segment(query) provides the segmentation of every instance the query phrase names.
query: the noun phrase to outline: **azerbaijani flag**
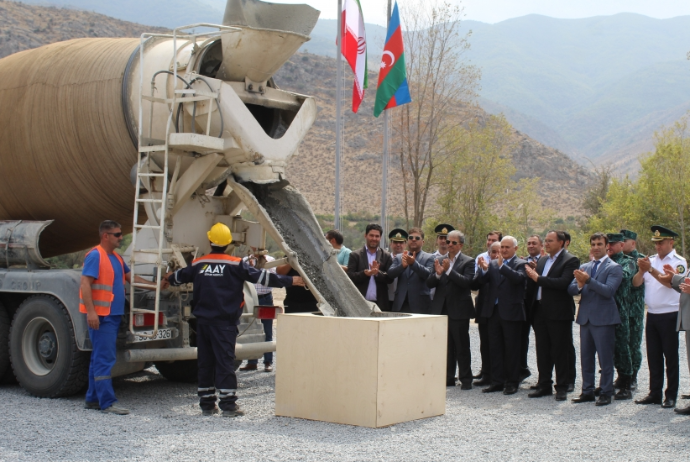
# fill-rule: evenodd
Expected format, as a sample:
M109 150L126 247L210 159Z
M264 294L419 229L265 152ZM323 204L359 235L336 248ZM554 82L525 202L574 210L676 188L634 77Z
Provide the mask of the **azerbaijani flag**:
M342 50L342 54L352 69L355 75L355 79L353 87L352 104L352 110L356 113L364 97L364 89L368 87L367 64L367 47L363 16L359 0L344 0L342 10L342 28L341 32Z
M383 110L388 109L411 102L411 98L406 77L406 70L404 56L404 49L402 33L399 16L397 2L396 2L391 16L382 58L375 103L374 112L375 117L379 116Z

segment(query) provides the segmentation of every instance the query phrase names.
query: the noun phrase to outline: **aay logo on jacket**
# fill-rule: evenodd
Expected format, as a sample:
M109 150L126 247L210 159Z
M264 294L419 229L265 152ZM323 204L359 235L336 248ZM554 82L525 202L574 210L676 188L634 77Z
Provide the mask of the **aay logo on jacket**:
M199 274L203 274L205 276L218 277L218 276L222 277L224 273L226 266L225 264L205 264L200 268Z

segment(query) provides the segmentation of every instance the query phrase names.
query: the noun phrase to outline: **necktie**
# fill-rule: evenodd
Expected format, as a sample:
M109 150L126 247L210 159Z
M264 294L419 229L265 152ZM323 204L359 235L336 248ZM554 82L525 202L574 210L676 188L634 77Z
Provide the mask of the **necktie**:
M592 278L595 277L597 270L598 266L600 263L600 261L598 260L596 260L593 267L591 276Z

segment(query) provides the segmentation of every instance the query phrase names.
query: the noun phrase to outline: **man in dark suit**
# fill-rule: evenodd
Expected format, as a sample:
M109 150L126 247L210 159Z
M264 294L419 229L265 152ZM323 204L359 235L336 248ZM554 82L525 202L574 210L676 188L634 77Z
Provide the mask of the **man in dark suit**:
M531 306L534 322L539 379L536 390L528 395L531 399L553 394L552 374L555 365L556 371L556 400L563 401L567 399L568 386L574 381L571 369L573 343L572 336L572 324L574 319L575 309L573 298L568 292L568 288L573 278L574 271L578 269L580 264L579 260L564 248L566 240L563 231L549 231L544 240L545 249L548 255L539 259L536 269L527 268L528 284L528 297L527 304Z
M429 288L437 288L431 307L431 315L448 315L447 386L455 386L455 372L457 366L459 380L464 391L472 388L471 353L470 349L469 322L475 315L474 305L471 294L471 288L474 276L474 260L461 252L464 242L464 236L460 231L454 230L447 235L449 254L434 261L435 271L428 277L427 284Z
M595 401L595 355L598 356L601 370L600 384L601 394L596 402L596 406L609 405L614 392L613 383L615 336L615 326L621 322L617 305L614 297L623 277L622 267L609 258L607 254L608 237L604 234L595 232L590 238L591 253L595 259L574 272L575 277L568 289L568 293L573 296L580 294L581 298L578 311L577 322L580 326L581 358L583 384L581 396L571 401L578 403Z
M368 300L376 303L382 311L389 311L388 290L388 283L392 281L387 277L387 272L391 265L392 261L390 254L379 247L382 231L381 225L375 224L368 224L365 231L365 246L361 249L350 254L347 273L350 278L363 296Z
M483 284L479 284L475 278L472 289L478 291L477 295L475 299L476 315L475 321L478 327L480 342L480 350L482 367L479 379L472 383L476 386L484 386L491 385L491 370L490 347L490 341L488 329L488 318L482 316L482 309L485 299L491 290L489 281ZM475 259L475 277L479 269L478 264L479 259L483 258L487 261L497 259L500 253L500 243L497 239L488 246L488 251L481 254Z
M486 393L501 391L507 395L516 393L519 385L521 363L520 359L523 325L526 320L524 305L526 278L525 267L526 261L516 257L517 241L513 236L505 236L501 241L500 253L497 259L489 263L482 258L478 261L479 270L476 276L478 284L489 282L491 288L484 298L480 313L489 320L489 329L491 364L491 385L482 391Z
M425 282L434 271L434 257L430 254L423 251L422 247L424 243L424 234L421 228L414 227L408 231L408 250L394 258L388 273L389 278L397 278L397 285L395 297L392 307L392 311L409 313L428 314L430 309L430 289Z

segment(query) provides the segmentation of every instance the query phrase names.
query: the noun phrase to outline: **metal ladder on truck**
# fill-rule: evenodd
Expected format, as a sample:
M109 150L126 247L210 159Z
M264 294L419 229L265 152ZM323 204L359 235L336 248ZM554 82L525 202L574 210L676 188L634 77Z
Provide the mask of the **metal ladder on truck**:
M191 44L195 46L198 39L204 37L208 39L239 28L208 24L195 24L174 29L173 34L142 34L140 49L139 131L133 223L132 252L130 262L131 273L129 330L133 335L149 339L156 339L159 333L160 311L161 279L166 270L167 262L163 256L190 249L175 249L172 243L172 230L166 231L170 223L168 214L172 215L175 208L175 190L181 163L181 157L185 155L193 156L194 143L198 143L199 151L209 153L208 144L217 145L218 137L210 136L211 109L214 102L218 105L218 94L212 91L201 91L193 89L178 74L177 56L179 50ZM151 95L144 95L145 42L156 37L173 39L172 71L166 69L155 73L151 80ZM195 136L176 143L175 113L179 104L207 102L209 110L205 135L197 134L194 125L189 133ZM167 119L165 136L163 140L153 138L153 122L154 104L163 104L168 106L169 113ZM168 97L166 84L166 96L155 97L155 78L161 74L173 75L173 97ZM137 264L155 264L154 280L150 285L135 281ZM136 307L136 288L152 290L155 284L154 308ZM157 234L157 247L137 249L137 234L145 229ZM149 332L134 331L136 314L153 315L153 330ZM144 101L150 103L150 115L146 134L143 120ZM178 157L172 178L168 175L172 148ZM180 34L180 31L202 27L217 29L211 32ZM147 208L148 222L139 225L139 206ZM162 154L162 165L151 158L155 154ZM184 82L188 88L178 88L180 82ZM183 45L178 48L178 40L183 40ZM215 142L208 143L209 138L215 138ZM183 144L184 148L175 147Z

